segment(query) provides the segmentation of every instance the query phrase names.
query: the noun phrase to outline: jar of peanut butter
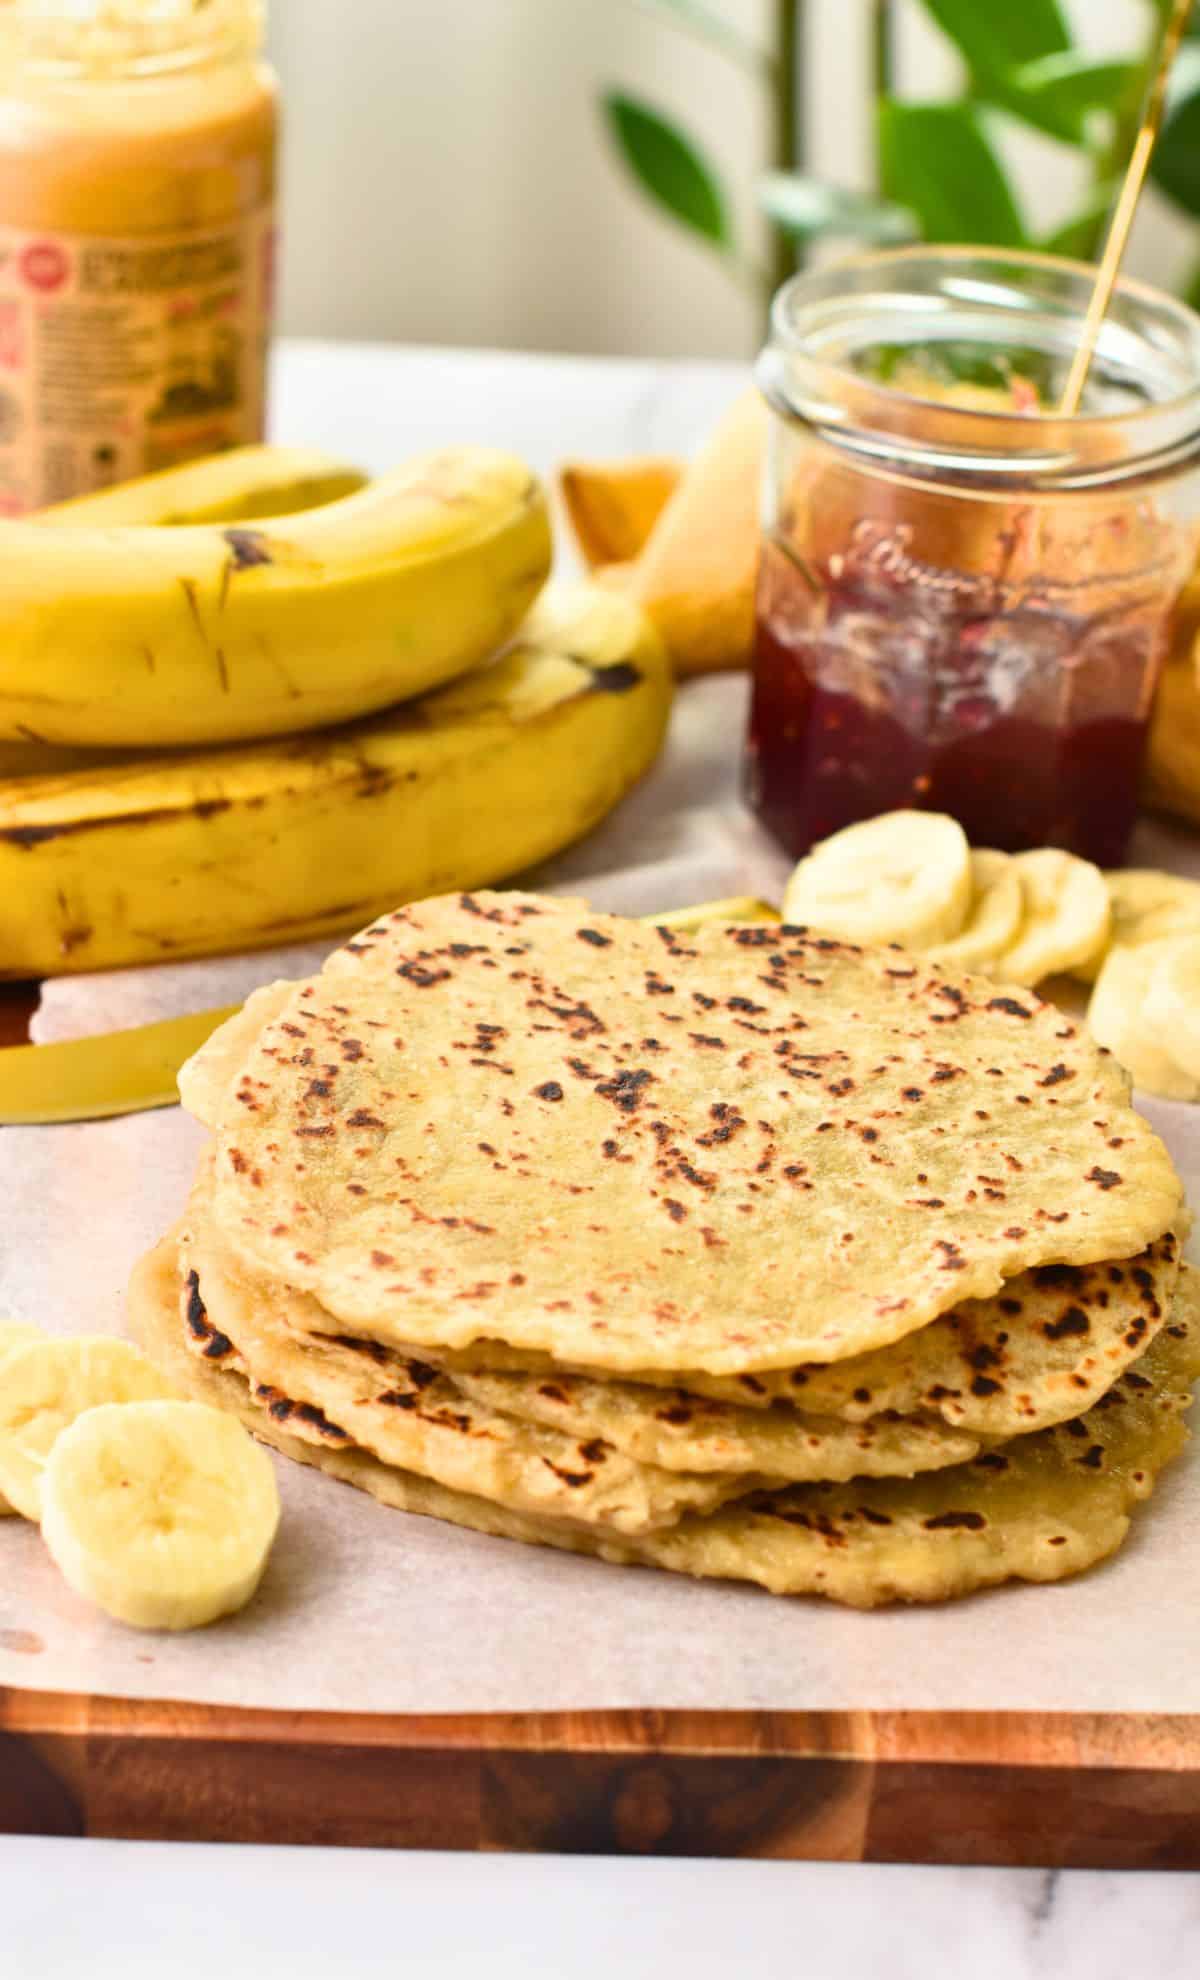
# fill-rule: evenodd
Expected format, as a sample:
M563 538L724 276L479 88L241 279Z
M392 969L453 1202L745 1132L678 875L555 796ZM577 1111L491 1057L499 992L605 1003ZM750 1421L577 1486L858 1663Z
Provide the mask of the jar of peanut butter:
M259 0L9 0L0 10L0 515L15 515L118 481L262 438L264 377L273 288L277 99L274 74L260 57L264 12Z

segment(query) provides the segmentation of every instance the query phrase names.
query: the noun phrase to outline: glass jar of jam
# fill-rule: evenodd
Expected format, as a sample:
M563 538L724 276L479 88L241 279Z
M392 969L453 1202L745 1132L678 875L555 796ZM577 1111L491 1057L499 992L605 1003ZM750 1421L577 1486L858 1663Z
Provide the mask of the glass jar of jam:
M934 808L958 817L973 843L1013 850L1051 844L1112 866L1122 859L1134 819L1146 726L1173 608L1200 544L1200 316L1136 282L1121 283L1103 327L1079 415L1057 414L1095 271L1045 256L921 247L885 253L790 281L778 294L758 379L773 409L747 772L749 802L793 857L850 822L898 807Z

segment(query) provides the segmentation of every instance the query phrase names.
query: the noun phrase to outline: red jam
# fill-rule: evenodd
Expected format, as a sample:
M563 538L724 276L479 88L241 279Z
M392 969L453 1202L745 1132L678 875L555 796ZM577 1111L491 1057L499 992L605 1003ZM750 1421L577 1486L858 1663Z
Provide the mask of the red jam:
M833 549L814 522L798 556L794 533L767 541L760 578L756 656L747 768L748 801L793 857L851 822L899 807L929 808L954 815L974 844L1012 850L1057 845L1109 867L1122 860L1136 815L1138 778L1154 681L1166 634L1166 608L1181 576L1159 568L1116 579L1106 543L1092 582L1077 572L1062 583L1010 582L921 563L906 553L907 535L878 520L859 520Z

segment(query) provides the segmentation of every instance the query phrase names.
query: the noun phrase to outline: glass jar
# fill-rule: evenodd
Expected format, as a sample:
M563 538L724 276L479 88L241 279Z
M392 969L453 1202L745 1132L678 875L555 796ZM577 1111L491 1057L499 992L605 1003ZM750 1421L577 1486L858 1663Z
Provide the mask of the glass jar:
M14 515L127 478L263 437L264 377L273 288L277 102L274 73L260 60L264 10L254 0L21 0L0 8L0 514Z
M1200 512L1200 316L1144 285L1122 282L1103 326L1080 414L1066 419L1055 411L1079 337L1095 270L1047 257L991 251L916 248L883 253L791 281L778 294L758 379L773 409L747 772L749 802L792 856L852 821L903 806L936 809L958 817L973 843L1013 850L1052 844L1112 866L1122 859L1133 822L1148 716L1174 604L1196 560Z

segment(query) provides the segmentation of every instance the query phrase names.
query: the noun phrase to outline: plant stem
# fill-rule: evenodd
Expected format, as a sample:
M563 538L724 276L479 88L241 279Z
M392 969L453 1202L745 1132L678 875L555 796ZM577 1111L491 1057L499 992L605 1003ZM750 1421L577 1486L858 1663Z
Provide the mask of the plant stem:
M799 70L804 39L804 0L775 0L775 24L772 67L773 79L771 166L776 171L793 174L802 167L804 146L801 124L802 107ZM776 289L794 273L800 257L795 243L778 227L774 234L768 290Z
M873 181L876 192L882 194L882 177L878 138L879 108L882 102L894 94L895 68L894 23L891 0L873 0L872 29L872 135Z

